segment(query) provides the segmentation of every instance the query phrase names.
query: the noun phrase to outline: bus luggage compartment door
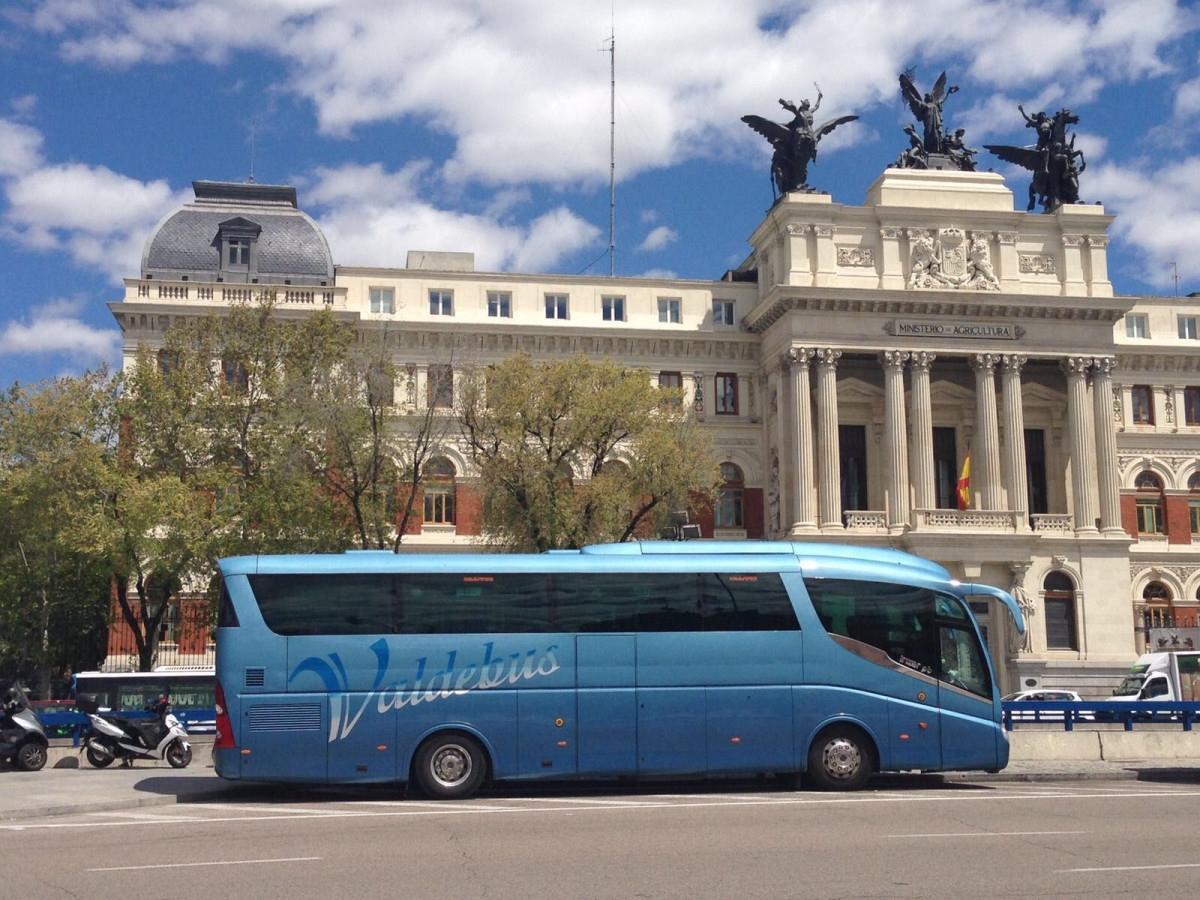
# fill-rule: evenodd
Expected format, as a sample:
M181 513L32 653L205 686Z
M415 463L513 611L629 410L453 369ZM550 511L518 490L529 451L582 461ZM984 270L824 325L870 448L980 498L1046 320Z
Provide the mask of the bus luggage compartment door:
M242 722L238 731L241 762L241 778L251 780L322 782L327 779L327 761L330 731L327 694L256 694L241 696Z
M633 634L576 635L577 733L577 765L580 774L632 774L637 772L637 716L635 678L636 672L636 642Z

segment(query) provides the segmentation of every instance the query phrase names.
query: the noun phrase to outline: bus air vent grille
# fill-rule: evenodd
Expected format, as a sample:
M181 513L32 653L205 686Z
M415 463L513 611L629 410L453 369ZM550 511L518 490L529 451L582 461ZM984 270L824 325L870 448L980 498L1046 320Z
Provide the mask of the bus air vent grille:
M321 730L321 706L316 703L263 706L251 706L249 710L249 727L251 732L276 731L292 731Z
M264 686L265 680L265 669L262 667L249 667L245 669L245 687L260 687Z

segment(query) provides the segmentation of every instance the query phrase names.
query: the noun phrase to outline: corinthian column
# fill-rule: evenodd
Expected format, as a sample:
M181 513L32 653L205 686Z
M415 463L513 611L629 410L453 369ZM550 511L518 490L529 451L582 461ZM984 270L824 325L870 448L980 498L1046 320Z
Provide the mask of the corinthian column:
M921 351L910 354L910 367L912 387L912 451L910 459L915 505L917 509L934 509L936 504L933 447L932 409L930 389L930 370L936 354Z
M999 358L993 354L975 354L970 359L970 364L975 373L976 397L976 445L972 453L972 482L978 475L980 503L981 509L996 510L1002 507L1000 484L999 440L995 382L993 369Z
M1028 515L1027 470L1024 440L1024 425L1021 386L1021 369L1028 358L1023 354L1006 354L1001 357L1002 389L1002 407L1004 420L1005 440L1003 450L1005 485L1008 495L1008 508L1018 513L1019 528L1027 529L1029 525Z
M813 356L813 350L805 348L792 348L784 355L785 365L789 367L784 379L789 389L785 392L786 407L783 415L790 424L790 437L796 449L792 457L793 475L788 487L791 492L791 508L794 519L791 531L815 531L817 527L813 485L814 464L811 392L809 362Z
M839 350L823 349L814 352L817 363L817 393L818 457L817 461L819 524L820 530L836 530L844 527L841 514L840 475L840 463L836 373L837 361L843 353Z
M1096 515L1089 489L1089 474L1094 468L1094 459L1089 459L1087 433L1092 424L1086 380L1086 374L1092 360L1086 357L1071 357L1061 363L1067 382L1068 413L1067 422L1072 482L1072 508L1076 534L1096 533L1095 521Z
M885 452L887 463L886 497L887 523L889 529L901 530L911 525L909 511L908 453L904 398L903 368L910 355L906 352L890 350L879 354L883 366L885 391Z
M1121 523L1119 493L1119 477L1114 423L1112 411L1112 373L1116 363L1114 358L1105 357L1093 359L1092 388L1101 529L1103 533L1125 535Z

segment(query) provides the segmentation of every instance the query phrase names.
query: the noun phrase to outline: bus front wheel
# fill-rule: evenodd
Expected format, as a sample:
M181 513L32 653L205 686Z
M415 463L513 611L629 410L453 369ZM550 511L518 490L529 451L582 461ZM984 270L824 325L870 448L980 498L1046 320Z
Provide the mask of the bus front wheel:
M847 726L834 726L821 733L811 745L808 760L808 773L815 786L822 790L855 790L864 786L874 769L874 755L872 746L859 729Z
M477 740L465 734L452 733L431 737L418 750L415 763L415 778L422 791L428 796L439 799L464 799L473 795L482 783L486 773L487 760L483 748Z

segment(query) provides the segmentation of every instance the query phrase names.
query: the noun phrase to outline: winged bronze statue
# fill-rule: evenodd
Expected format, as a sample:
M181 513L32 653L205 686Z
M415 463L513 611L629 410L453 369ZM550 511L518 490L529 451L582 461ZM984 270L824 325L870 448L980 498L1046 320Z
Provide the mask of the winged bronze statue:
M770 142L774 151L771 164L771 177L774 195L782 196L793 191L814 191L807 183L807 171L810 163L816 163L819 141L839 126L858 119L857 114L834 118L815 128L813 115L819 107L822 96L818 88L817 100L812 106L806 98L798 105L783 99L779 100L780 106L794 115L788 124L781 124L756 115L745 115L740 119Z
M940 154L947 155L946 139L944 134L942 105L948 97L959 90L958 85L947 87L947 73L943 71L931 91L922 95L913 81L913 69L899 75L901 91L913 114L923 127L922 148L926 154Z
M1040 199L1044 212L1051 213L1063 205L1079 202L1079 176L1087 166L1082 150L1075 150L1075 134L1067 138L1067 126L1079 123L1079 117L1069 109L1061 109L1052 117L1043 112L1037 112L1031 118L1021 106L1017 106L1028 126L1036 130L1038 137L1036 146L984 145L986 149L1002 160L1030 170L1032 174L1029 190L1028 211L1032 211Z

